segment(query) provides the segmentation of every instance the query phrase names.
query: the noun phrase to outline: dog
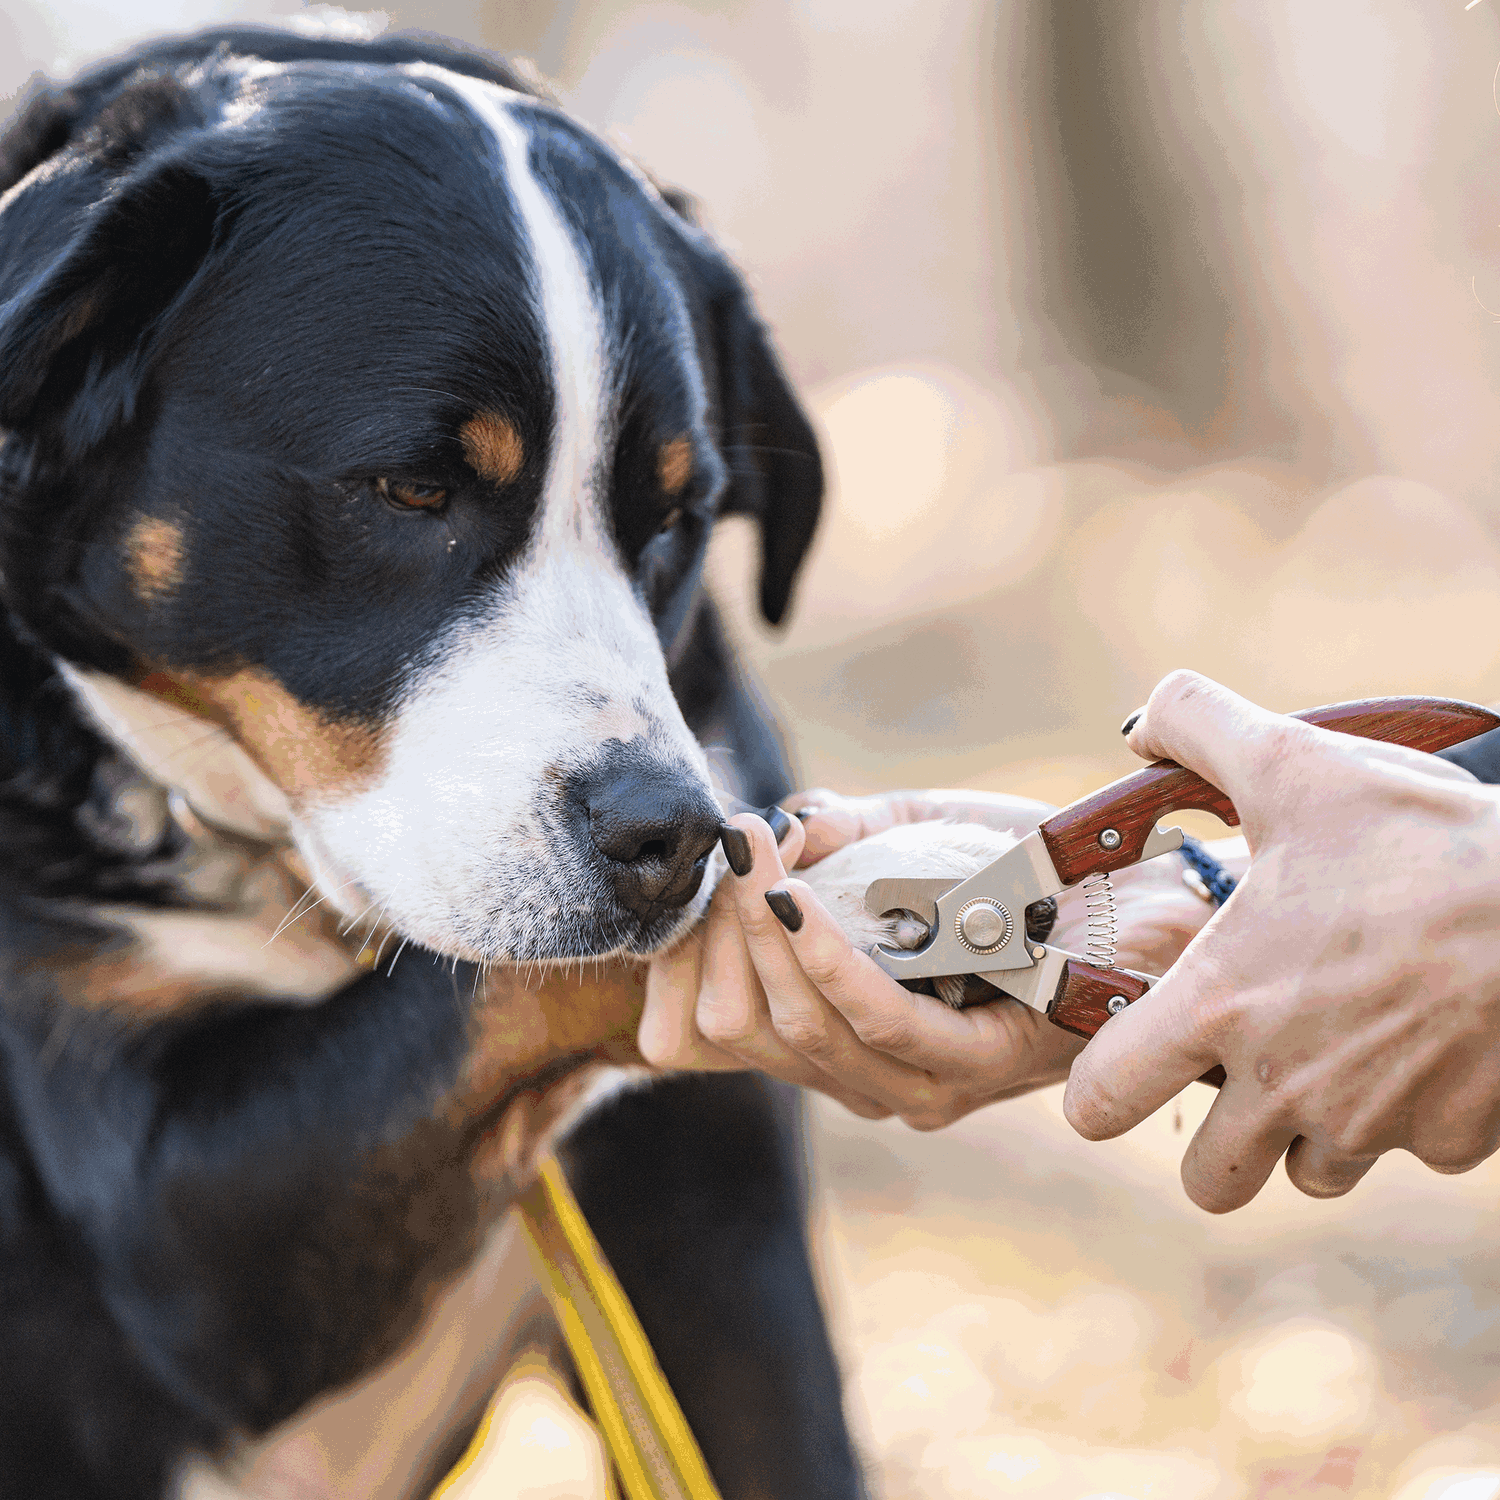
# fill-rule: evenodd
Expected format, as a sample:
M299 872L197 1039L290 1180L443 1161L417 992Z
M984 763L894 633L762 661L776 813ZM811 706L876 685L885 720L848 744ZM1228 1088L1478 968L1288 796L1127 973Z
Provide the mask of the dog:
M721 747L743 803L767 806L789 785L775 724L734 661L700 576L715 519L745 513L762 529L761 609L779 622L816 524L823 485L817 444L738 273L676 195L568 117L526 71L445 41L400 33L363 43L238 27L155 43L29 98L0 143L0 757L0 952L0 1493L46 1500L166 1496L193 1455L216 1460L390 1360L475 1255L514 1191L492 1142L506 1111L596 1065L632 1066L630 965L678 939L703 912L721 816L704 746ZM795 1105L754 1077L724 1075L594 1091L560 1146L574 1189L626 1287L727 1498L862 1495L806 1248Z
M468 1275L542 1142L551 1140L671 1379L725 1498L863 1495L806 1247L796 1105L751 1075L638 1079L636 962L680 939L701 916L716 877L722 794L764 807L789 786L775 724L734 661L700 577L712 523L738 512L761 526L763 614L779 622L816 524L824 484L817 444L735 268L696 223L692 205L568 118L525 70L431 37L398 34L363 43L237 27L156 43L31 98L0 142L0 756L4 756L0 872L0 1495L120 1500L174 1494L187 1464L226 1461L315 1402L390 1370L433 1307ZM897 830L808 872L856 943L919 941L912 921L863 913L862 886L877 873L968 875L1010 842L986 829ZM413 1492L430 1487L467 1438L460 1422ZM734 784L712 784L706 746L718 748Z

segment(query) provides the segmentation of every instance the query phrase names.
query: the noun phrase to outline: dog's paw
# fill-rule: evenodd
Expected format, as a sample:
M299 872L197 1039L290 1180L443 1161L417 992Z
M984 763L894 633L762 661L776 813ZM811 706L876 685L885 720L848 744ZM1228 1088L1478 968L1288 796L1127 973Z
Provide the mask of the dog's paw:
M872 881L884 877L967 879L1016 844L1015 836L975 824L932 822L904 825L848 845L801 873L854 946L868 953L878 944L907 949L917 948L927 937L927 924L914 913L872 914L865 908L865 890ZM953 1008L993 997L996 992L982 980L962 975L940 977L931 982L934 994ZM1050 921L1050 914L1032 910L1028 934L1038 941L1037 921Z

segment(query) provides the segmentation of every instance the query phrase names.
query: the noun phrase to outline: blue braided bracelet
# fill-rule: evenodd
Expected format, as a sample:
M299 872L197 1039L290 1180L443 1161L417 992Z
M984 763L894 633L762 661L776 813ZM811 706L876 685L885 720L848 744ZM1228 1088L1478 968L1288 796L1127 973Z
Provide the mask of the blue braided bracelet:
M1185 836L1179 851L1184 863L1183 882L1215 906L1222 906L1236 886L1236 882L1218 861L1210 855L1198 840Z

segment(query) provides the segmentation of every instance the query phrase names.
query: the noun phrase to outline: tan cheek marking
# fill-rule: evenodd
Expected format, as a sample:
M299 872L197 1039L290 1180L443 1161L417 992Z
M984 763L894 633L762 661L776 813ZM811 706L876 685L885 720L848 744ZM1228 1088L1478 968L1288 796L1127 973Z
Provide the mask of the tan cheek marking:
M468 1142L465 1173L480 1195L482 1216L490 1217L502 1210L533 1175L537 1154L555 1129L611 1066L641 1067L636 1035L645 998L645 965L628 971L612 965L600 969L592 983L570 975L531 981L520 971L497 969L483 978L472 1010L466 1055L457 1081L435 1107L428 1123ZM560 1077L546 1070L564 1059L580 1064ZM485 1118L501 1101L507 1105L497 1119Z
M257 669L245 669L226 678L217 679L182 673L150 673L137 685L200 716L225 725L274 782L294 801L358 790L379 776L387 752L379 731L368 726L336 722L296 699L271 675Z
M537 1155L554 1128L598 1079L601 1065L642 1066L636 1037L644 1001L645 970L623 971L610 967L591 984L572 978L546 979L538 986L502 969L487 974L475 1017L462 1077L447 1106L446 1116L453 1124L478 1116L518 1085L560 1059L585 1055L597 1060L546 1086L521 1090L476 1145L472 1169L477 1183L511 1192L530 1179Z
M686 436L679 436L662 445L658 454L658 477L662 489L668 496L677 496L692 476L693 460L691 443Z
M162 671L150 671L140 677L134 685L143 691L170 703L186 712L224 724L224 716L216 710L214 705L198 692L184 679Z
M49 970L57 994L70 1005L84 1011L111 1014L123 1020L150 1021L193 1012L223 993L212 986L198 983L196 977L181 972L163 973L153 962L153 948L141 935L129 930L131 924L120 913L107 913L110 925L127 929L102 953L59 964L39 964L35 968Z
M173 592L181 584L184 549L183 531L180 525L158 517L142 516L132 526L125 542L126 564L137 596L147 602L153 602Z
M638 978L611 967L601 970L598 981L580 984L576 976L527 982L517 974L501 968L486 975L460 1091L468 1108L483 1108L511 1084L558 1058L586 1052L604 1061L639 1065L636 1033L644 1003L644 968Z
M289 918L309 884L291 851L277 851L227 876L229 888L215 893L230 909L210 912L167 908L100 907L93 914L114 933L102 944L45 964L62 999L81 1009L144 1022L189 1013L227 996L312 1004L319 1002L358 975L360 968L353 941L344 936L337 916L321 902ZM243 845L229 840L219 852L224 861L235 862Z
M520 437L511 423L497 413L481 412L469 419L459 430L467 462L482 477L495 483L509 483L519 474L524 458L524 450Z

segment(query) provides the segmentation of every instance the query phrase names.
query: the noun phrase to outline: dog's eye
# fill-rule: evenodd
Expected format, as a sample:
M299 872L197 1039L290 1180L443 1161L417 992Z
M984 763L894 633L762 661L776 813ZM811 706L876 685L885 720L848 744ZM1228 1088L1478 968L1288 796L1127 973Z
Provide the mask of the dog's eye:
M681 522L683 515L683 508L674 506L663 518L658 529L658 534L664 534L674 529Z
M389 503L399 508L435 510L441 508L446 501L446 489L439 487L383 478L376 480L375 491Z

